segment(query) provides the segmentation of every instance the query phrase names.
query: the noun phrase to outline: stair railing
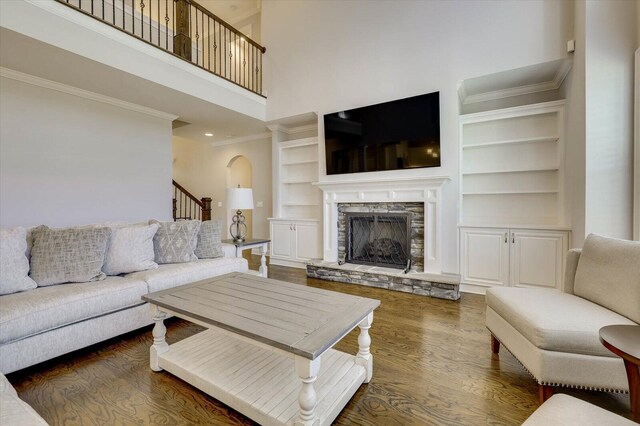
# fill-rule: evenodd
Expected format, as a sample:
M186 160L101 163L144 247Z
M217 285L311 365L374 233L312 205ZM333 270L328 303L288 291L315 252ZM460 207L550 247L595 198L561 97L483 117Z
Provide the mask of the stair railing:
M174 189L173 206L173 219L176 220L192 219L204 221L211 220L211 207L212 199L208 197L201 198L200 200L193 195L174 180L172 180Z
M55 0L83 13L197 66L261 96L263 91L262 82L262 56L266 49L193 0Z

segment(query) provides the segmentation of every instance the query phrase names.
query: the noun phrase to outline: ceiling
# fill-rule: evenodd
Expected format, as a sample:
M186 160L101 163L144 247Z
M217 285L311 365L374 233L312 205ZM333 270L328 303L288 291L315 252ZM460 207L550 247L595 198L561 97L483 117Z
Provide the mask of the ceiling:
M567 59L558 60L542 63L464 80L459 87L460 98L463 104L473 103L550 90L555 90L559 88L571 67L571 61Z
M215 142L265 132L266 124L259 120L130 74L4 28L0 28L0 66L96 93L150 108L177 115L180 121L190 123L174 129L174 135L204 142ZM204 133L213 133L214 137L207 137Z

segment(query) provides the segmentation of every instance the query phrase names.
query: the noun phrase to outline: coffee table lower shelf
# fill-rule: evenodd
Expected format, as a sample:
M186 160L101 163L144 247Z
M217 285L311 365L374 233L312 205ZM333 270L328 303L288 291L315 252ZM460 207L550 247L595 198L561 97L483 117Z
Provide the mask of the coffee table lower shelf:
M168 351L158 355L159 366L164 369L262 425L293 425L298 418L300 408L298 399L302 383L295 370L293 358L280 351L261 345L256 345L223 331L212 328L169 346ZM320 371L314 385L317 396L314 425L330 425L366 378L367 373L364 367L355 363L356 357L330 348L321 357Z

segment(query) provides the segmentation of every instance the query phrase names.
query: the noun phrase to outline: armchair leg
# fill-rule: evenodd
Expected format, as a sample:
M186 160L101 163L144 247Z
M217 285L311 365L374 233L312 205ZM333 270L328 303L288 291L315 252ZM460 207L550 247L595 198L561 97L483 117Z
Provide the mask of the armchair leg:
M499 353L500 347L500 342L492 333L491 335L491 349L492 353L497 354Z
M541 405L543 403L552 396L555 392L555 388L552 386L544 385L540 384L539 387L539 401Z

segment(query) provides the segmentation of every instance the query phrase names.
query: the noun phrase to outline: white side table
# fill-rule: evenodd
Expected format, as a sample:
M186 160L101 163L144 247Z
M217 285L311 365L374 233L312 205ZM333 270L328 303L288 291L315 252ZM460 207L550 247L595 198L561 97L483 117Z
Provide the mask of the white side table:
M266 255L270 241L269 239L247 239L241 242L237 242L232 239L226 239L221 241L222 243L233 244L236 248L236 257L240 257L242 255L242 251L249 249L257 248L261 248L261 264L259 268L258 275L266 278L268 273L268 268L266 262Z

